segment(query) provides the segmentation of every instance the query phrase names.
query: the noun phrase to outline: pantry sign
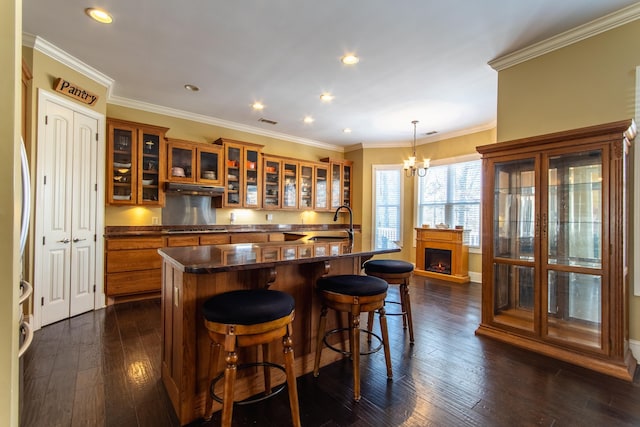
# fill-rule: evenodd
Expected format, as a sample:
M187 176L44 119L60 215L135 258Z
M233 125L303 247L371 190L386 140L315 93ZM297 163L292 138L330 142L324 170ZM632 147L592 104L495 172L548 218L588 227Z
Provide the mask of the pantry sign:
M96 95L62 78L58 78L54 83L54 91L59 92L91 106L95 105L98 99L98 95Z

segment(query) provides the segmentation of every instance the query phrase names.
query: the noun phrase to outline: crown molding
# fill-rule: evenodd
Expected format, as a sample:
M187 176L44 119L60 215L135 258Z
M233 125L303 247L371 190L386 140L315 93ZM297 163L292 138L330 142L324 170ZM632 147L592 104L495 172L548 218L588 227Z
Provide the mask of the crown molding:
M500 71L575 43L602 33L631 22L640 18L640 2L627 7L547 39L511 53L501 56L490 61L488 63L494 70Z
M108 103L121 106L169 116L230 129L287 141L309 146L340 152L344 152L344 147L334 145L304 138L297 137L282 133L265 130L257 127L242 124L213 117L144 102L116 96L109 97Z
M83 62L42 38L28 33L23 33L22 38L22 44L44 54L78 72L107 88L107 99L109 98L114 84L114 80L98 70Z

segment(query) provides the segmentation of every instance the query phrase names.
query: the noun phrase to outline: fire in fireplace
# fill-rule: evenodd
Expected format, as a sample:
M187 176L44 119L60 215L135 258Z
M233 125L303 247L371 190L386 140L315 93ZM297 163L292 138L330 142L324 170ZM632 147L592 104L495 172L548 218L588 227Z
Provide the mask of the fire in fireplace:
M451 275L451 257L452 251L450 250L437 249L429 248L425 248L425 270L438 273Z

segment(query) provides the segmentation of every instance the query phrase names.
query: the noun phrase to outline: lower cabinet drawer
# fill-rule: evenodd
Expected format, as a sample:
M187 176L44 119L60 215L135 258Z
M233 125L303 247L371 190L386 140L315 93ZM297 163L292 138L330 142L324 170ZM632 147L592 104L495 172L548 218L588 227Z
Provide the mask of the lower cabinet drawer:
M151 270L123 272L117 273L111 273L106 275L106 295L110 297L125 295L159 291L161 290L161 268Z
M157 249L136 249L132 250L127 250L111 251L107 253L106 260L106 273L124 272L153 269L160 269L162 264L162 257L158 254Z

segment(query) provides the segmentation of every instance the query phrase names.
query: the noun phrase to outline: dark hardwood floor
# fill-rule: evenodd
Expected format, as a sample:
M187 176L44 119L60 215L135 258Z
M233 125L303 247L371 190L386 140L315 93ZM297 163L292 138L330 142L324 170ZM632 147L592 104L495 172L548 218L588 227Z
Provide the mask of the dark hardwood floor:
M411 290L416 336L415 346L408 345L408 334L402 329L400 316L388 317L394 374L393 381L386 381L383 352L362 358L362 400L358 403L352 402L352 375L349 360L340 361L321 369L318 379L309 374L297 379L302 422L304 426L590 426L640 426L640 380L628 383L474 335L480 317L480 284L460 285L431 282L416 276ZM123 304L83 315L45 327L36 333L34 343L24 357L23 426L173 426L177 423L160 378L160 301L146 301ZM234 409L234 426L282 426L290 424L286 391L267 401ZM211 422L200 425L220 425L217 413Z

